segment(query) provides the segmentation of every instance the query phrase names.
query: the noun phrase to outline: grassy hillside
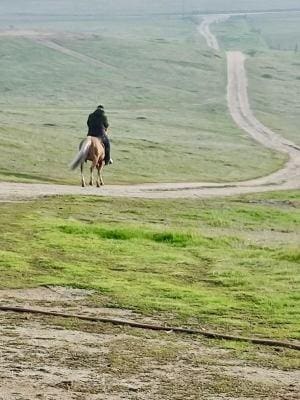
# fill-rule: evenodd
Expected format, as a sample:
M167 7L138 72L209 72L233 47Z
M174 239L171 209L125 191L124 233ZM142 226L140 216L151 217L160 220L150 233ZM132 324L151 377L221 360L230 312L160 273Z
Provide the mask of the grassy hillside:
M189 324L200 323L226 330L274 337L299 338L299 268L300 200L299 193L290 192L241 197L229 200L200 200L163 201L86 198L58 198L17 205L11 204L1 204L0 223L3 228L0 253L1 287L26 287L44 284L67 285L94 289L102 297L95 299L111 306L131 308L146 314L162 313L170 321Z
M0 89L3 94L0 101L0 138L4 150L0 162L0 179L24 180L45 180L63 182L77 182L77 175L68 171L67 165L73 157L80 139L85 135L87 114L99 103L105 103L111 124L115 165L106 172L107 182L194 181L228 181L260 176L280 167L283 160L282 155L274 154L252 141L245 133L238 130L228 113L226 101L226 64L225 57L213 54L196 34L195 26L189 21L176 18L152 18L148 19L123 20L121 24L109 20L91 35L57 34L53 40L61 46L104 63L99 67L91 59L81 60L48 48L29 39L1 37ZM13 154L8 150L13 147Z
M235 49L244 50L248 55L247 66L250 84L249 89L251 105L258 119L278 133L300 144L299 128L300 122L299 96L300 90L300 13L275 15L245 16L234 17L225 23L213 27L223 47L227 49Z
M297 45L300 47L299 23L300 19L300 12L287 13L254 14L234 16L222 24L214 25L213 29L216 33L221 44L226 48L231 48L247 50L273 50L290 51L294 52Z

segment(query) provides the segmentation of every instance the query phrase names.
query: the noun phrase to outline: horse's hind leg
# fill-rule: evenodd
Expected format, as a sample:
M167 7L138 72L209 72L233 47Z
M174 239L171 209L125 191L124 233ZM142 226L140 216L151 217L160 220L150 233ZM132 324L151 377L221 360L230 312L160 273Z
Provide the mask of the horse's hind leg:
M102 175L102 172L105 164L103 160L99 169L99 174L101 187L102 185L103 187L104 183Z
M90 186L93 186L94 182L94 177L93 173L96 166L97 168L98 160L94 160L92 163L91 167L90 168L90 183L89 181Z
M97 181L97 187L99 187L103 185L104 185L103 179L102 177L103 163L101 163L101 164L97 166L97 174L98 172Z
M86 186L84 177L83 172L83 162L81 165L81 186L84 187Z
M94 178L93 173L94 169L94 165L92 164L90 168L90 180L89 185L92 186L93 186L94 182Z
M97 168L97 179L96 183L97 187L100 187L100 169L98 165Z

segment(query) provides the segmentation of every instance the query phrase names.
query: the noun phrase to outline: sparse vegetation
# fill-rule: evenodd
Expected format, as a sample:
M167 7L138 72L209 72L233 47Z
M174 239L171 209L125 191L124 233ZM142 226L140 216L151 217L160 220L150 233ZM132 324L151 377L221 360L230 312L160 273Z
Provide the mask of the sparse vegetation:
M299 284L299 242L297 238L300 228L299 197L297 193L256 196L257 203L247 203L247 198L223 201L152 201L75 198L55 199L21 205L17 209L12 205L2 205L1 223L5 228L2 237L1 257L2 287L18 287L55 284L95 289L110 299L108 304L135 309L144 313L165 312L172 313L174 320L180 321L193 319L197 322L233 330L278 337L297 338L297 288ZM28 242L27 237L34 238Z

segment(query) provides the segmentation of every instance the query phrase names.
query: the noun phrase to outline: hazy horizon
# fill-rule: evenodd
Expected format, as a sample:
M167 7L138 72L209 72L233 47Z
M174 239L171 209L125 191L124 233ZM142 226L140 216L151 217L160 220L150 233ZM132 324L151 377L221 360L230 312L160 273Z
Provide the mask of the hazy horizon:
M144 14L159 13L205 12L218 12L235 10L237 11L289 9L300 9L299 0L266 0L264 3L257 0L162 0L154 0L150 2L147 0L116 0L112 2L105 0L46 0L42 1L38 0L1 0L0 7L0 17L4 17L8 15L39 15L43 14L62 15L89 15L93 14L108 15Z

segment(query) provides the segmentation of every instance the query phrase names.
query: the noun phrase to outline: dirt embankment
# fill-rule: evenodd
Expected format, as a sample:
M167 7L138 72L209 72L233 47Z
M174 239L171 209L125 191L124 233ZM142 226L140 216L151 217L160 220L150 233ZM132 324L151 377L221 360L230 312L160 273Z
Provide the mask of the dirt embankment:
M230 350L212 346L203 339L170 333L158 333L108 325L85 323L73 320L67 323L59 318L21 315L9 313L1 313L0 332L1 336L0 349L1 360L0 367L0 400L30 400L34 399L51 400L57 399L74 400L117 400L126 399L137 400L186 399L195 400L201 398L211 400L255 400L263 398L267 400L296 400L299 392L300 371L284 371L263 364L272 364L272 357L278 357L276 351L257 348L250 351L259 353L263 365L237 357ZM125 318L134 321L152 322L147 318L129 310L112 309L91 306L91 292L75 289L54 287L20 290L0 290L0 301L9 304L21 304L25 306L93 316Z

